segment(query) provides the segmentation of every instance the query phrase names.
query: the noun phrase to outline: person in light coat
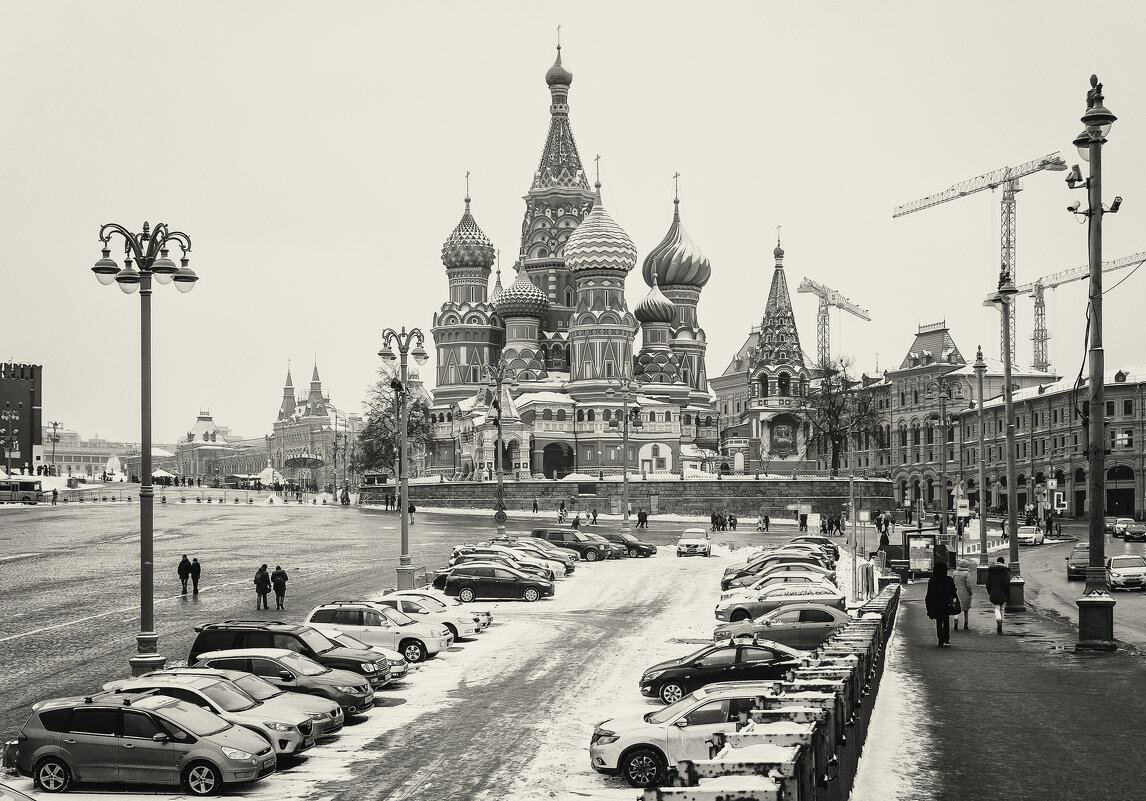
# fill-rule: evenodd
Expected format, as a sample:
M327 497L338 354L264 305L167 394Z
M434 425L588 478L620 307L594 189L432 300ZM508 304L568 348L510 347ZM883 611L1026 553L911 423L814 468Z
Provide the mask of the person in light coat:
M969 560L962 560L957 565L956 569L951 575L956 587L956 593L962 608L963 624L964 630L969 629L969 612L972 594L975 583L972 577L972 571L976 570L974 563ZM954 629L959 631L959 624L958 615L955 615Z

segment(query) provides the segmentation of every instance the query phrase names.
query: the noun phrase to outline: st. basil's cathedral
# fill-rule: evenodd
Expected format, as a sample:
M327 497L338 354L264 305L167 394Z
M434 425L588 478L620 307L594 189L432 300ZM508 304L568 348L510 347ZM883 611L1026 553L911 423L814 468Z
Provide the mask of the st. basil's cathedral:
M718 425L714 397L709 391L705 362L706 338L698 317L699 297L711 274L711 264L683 229L677 197L667 234L642 262L642 275L649 292L631 311L625 297L625 279L638 263L637 248L602 203L599 180L590 187L570 126L568 97L573 75L563 67L559 45L556 60L544 77L551 94L549 133L528 193L514 281L503 287L500 271L489 289L497 251L473 218L469 196L461 220L442 246L442 258L449 284L449 297L434 317L432 331L437 357L436 387L432 392L433 439L427 450L425 471L454 477L488 476L494 467L499 411L503 437L502 470L516 477L617 474L627 462L630 470L651 473L710 469L718 457ZM500 399L486 368L506 368ZM629 409L628 459L622 458L625 407ZM638 329L642 334L640 350L633 354Z

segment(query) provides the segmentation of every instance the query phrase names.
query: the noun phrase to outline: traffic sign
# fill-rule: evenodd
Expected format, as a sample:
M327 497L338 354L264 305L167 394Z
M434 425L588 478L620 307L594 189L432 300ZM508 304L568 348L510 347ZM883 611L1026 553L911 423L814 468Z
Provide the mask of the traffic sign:
M1057 479L1051 478L1046 480L1046 488L1049 490L1056 490L1058 486L1058 482Z
M970 514L969 500L961 499L957 501L956 508L956 513L958 517L969 518Z

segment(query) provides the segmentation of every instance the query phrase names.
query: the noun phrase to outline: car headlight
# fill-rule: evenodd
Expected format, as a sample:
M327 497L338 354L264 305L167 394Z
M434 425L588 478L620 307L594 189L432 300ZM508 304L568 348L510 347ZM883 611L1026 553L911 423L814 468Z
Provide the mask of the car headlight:
M223 746L221 749L224 755L230 759L237 760L249 760L254 757L251 753L231 747Z
M267 728L274 731L285 732L292 731L294 727L288 724L278 722L264 721L263 725Z
M446 636L447 632L443 629L431 629L431 636L436 637L442 637Z
M611 733L607 733L602 732L595 740L596 744L601 745L610 744L617 741L619 737Z
M402 667L407 664L405 658L401 658L397 659L388 660L388 665L392 667Z
M340 692L350 694L354 694L360 692L359 688L352 686L335 686L335 689Z
M664 673L663 669L645 674L646 675L642 676L641 683L646 683L654 680Z
M329 719L330 715L325 712L316 712L309 714L309 718L314 721L319 721Z
M373 673L377 671L377 666L373 663L361 663L360 667L364 673Z
M1112 578L1121 578L1123 577L1121 573L1116 571L1111 571L1110 574Z

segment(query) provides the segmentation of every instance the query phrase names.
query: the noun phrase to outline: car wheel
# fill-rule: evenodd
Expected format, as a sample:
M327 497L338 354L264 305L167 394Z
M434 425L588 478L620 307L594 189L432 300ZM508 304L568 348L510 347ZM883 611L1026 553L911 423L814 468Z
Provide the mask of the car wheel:
M620 767L623 776L632 787L646 787L654 785L662 778L665 768L665 761L658 752L650 748L637 748L625 755L621 761Z
M61 793L69 788L71 781L71 775L66 763L56 757L49 757L40 761L33 770L34 785L39 789L51 793Z
M407 661L411 663L419 663L424 661L427 655L426 648L423 643L418 640L403 640L400 645L399 650Z
M686 693L685 688L678 682L674 681L663 683L658 694L661 700L666 704L672 704L681 699Z
M591 549L585 553L585 560L588 562L593 562L597 561L598 557L598 551Z
M628 548L628 556L631 558L636 558L640 555L638 549L634 548Z
M183 781L188 792L195 796L209 796L217 794L221 789L222 782L219 772L213 765L203 762L197 762L188 767L184 774Z
M476 599L476 593L471 587L465 587L459 590L458 597L459 601L467 603L472 602Z
M447 630L453 638L454 640L458 640L458 632L456 627L446 622L445 626Z
M540 599L540 593L535 587L527 587L522 594L522 600L529 602L534 602Z
M730 617L730 622L739 622L751 619L751 615L746 610L740 609L732 613Z
M711 556L711 552L709 551L705 551L703 555L706 557L710 557Z

